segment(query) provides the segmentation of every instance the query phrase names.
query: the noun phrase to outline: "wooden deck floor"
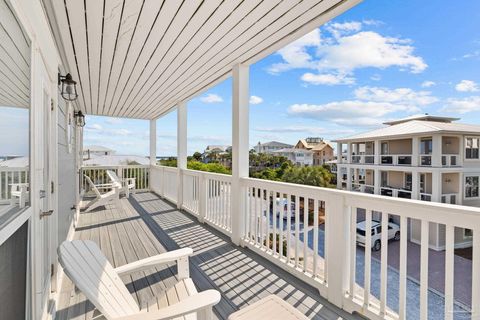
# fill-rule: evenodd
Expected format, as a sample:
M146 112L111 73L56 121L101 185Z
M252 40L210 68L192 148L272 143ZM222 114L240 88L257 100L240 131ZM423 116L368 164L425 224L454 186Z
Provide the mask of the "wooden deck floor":
M182 247L190 247L195 251L190 260L191 277L199 290L214 288L221 292L222 300L214 309L217 319L226 319L228 315L272 293L286 300L310 318L319 319L351 319L355 317L333 306L319 296L318 291L290 275L263 258L248 250L233 245L227 237L207 225L201 224L188 214L179 211L171 204L159 198L156 194L146 192L131 195L130 199L121 199L122 208L116 208L112 205L90 213L82 213L75 234L75 239L90 239L96 242L114 266L118 266L153 255ZM175 283L176 267L171 265L147 272L141 272L124 277L124 281L134 297L142 307L157 307L155 296L164 291ZM82 294L75 291L71 282L66 278L62 285L57 314L58 319L86 319L99 318L98 313Z

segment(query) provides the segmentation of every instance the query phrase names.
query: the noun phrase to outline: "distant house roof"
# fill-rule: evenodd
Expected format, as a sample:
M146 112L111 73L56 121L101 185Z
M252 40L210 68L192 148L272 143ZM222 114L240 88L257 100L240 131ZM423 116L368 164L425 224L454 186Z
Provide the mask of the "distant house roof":
M294 146L289 144L276 141L268 141L270 142L260 143L259 141L258 145L265 147L278 147L287 148L291 148Z
M18 157L11 159L3 161L0 161L0 167L16 167L14 168L28 167L29 165L29 157L28 157L22 156L24 157Z
M227 145L208 145L205 150L205 152L210 152L214 151L219 152L224 152L226 151L231 147Z
M84 146L83 149L85 151L90 150L92 152L114 152L115 150L102 146L94 145L90 145L92 146Z
M370 139L380 138L405 137L416 135L439 133L464 134L469 134L480 135L480 126L460 123L443 122L437 121L415 120L411 120L406 122L402 122L368 132L367 132L336 140L337 142L360 141L364 141Z
M307 150L317 151L321 151L322 150L326 147L328 146L333 149L329 142L321 138L308 138L304 139L300 139L297 144L296 146L300 145L300 144L304 146Z
M104 156L99 156L83 161L83 164L87 166L111 166L126 165L134 163L141 165L148 165L150 162L148 158L140 156L132 155L102 155Z
M425 114L421 115L416 115L391 121L385 122L382 124L389 125L393 125L411 121L413 120L430 121L439 122L450 123L453 121L460 120L460 118L447 117L428 115L429 114Z

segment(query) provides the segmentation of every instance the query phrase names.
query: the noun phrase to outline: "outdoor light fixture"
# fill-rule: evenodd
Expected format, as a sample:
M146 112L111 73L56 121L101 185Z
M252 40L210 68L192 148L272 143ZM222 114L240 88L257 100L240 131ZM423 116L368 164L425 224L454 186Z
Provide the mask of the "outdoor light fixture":
M74 112L75 124L80 127L84 127L85 125L85 115L79 110Z
M66 74L66 76L62 76L59 72L58 77L58 85L62 84L61 85L61 94L64 99L68 101L72 101L76 100L78 96L76 88L76 81L73 80L71 74Z

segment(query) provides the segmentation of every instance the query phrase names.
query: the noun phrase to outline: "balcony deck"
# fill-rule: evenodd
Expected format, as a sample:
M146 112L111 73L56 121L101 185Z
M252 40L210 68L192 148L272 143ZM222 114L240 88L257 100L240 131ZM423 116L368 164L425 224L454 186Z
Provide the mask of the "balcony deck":
M192 247L195 253L190 260L190 275L200 291L213 288L221 292L222 300L214 309L215 316L219 319L226 319L229 314L270 294L275 294L287 301L309 317L315 319L354 319L358 318L332 305L320 296L317 290L287 273L270 262L247 249L234 246L227 237L208 226L197 222L197 220L178 210L171 204L163 200L154 193L145 192L131 195L130 199L121 199L122 208L116 208L111 205L90 213L82 213L74 237L78 239L90 239L96 242L114 266L119 266L132 261L182 247ZM146 272L137 273L122 278L141 307L157 308L155 297L176 282L175 275L176 269L172 266ZM57 309L57 319L97 319L98 313L82 294L75 291L69 279L65 278L63 284Z

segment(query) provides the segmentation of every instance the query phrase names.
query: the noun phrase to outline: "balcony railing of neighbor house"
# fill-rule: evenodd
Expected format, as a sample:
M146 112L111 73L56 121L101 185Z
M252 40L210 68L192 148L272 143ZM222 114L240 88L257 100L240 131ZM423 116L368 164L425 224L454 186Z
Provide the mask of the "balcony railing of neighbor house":
M429 193L425 193L421 192L420 195L420 200L423 201L431 201L432 196L433 195Z
M11 193L11 184L23 184L29 183L29 167L0 167L0 204L10 203Z
M432 155L428 154L420 154L419 157L419 162L420 166L431 166L432 164Z
M354 164L373 164L374 162L375 156L373 155L352 155L351 157L353 165Z
M459 199L459 194L457 193L449 193L445 194L442 194L441 198L441 202L444 203L453 204L457 204Z
M408 154L397 154L393 155L380 155L380 163L384 165L411 165L412 163L412 156Z
M441 160L442 166L448 166L446 167L453 166L457 166L459 165L458 160L458 155L456 154L443 154Z
M88 176L94 184L99 185L107 185L113 182L109 178L107 174L107 170L114 171L120 179L131 178L136 178L136 188L134 189L141 191L150 189L150 176L150 165L127 165L125 166L82 166L82 190L88 193L88 184L84 176Z
M175 202L177 178L183 178L182 207L202 221L230 236L233 228L243 234L243 244L255 252L318 289L329 301L351 312L357 312L372 319L398 318L405 319L407 314L407 295L419 294L420 318L427 319L429 310L429 223L435 223L445 226L445 260L444 293L445 319L452 319L454 310L454 260L455 228L465 228L473 230L472 268L477 271L480 267L480 209L476 208L395 198L249 178L240 178L244 196L245 211L242 215L242 224L231 225L231 210L228 198L236 196L230 192L231 177L222 175L163 167L152 166L150 189ZM389 246L381 245L381 259L372 259L372 250L357 250L357 216L360 212L365 218L366 231L372 228L372 214L380 217L382 229L387 230L389 221L394 217L399 223L401 232L398 270L393 277L387 261ZM407 253L407 224L414 219L421 228L419 289L412 290L407 282L407 269L410 259ZM471 272L471 313L476 316L480 311L480 272ZM375 242L369 231L365 233L365 248L371 248ZM392 300L392 291L399 303L395 307L388 304ZM381 243L388 243L388 233L381 234ZM407 193L411 191L397 190Z

